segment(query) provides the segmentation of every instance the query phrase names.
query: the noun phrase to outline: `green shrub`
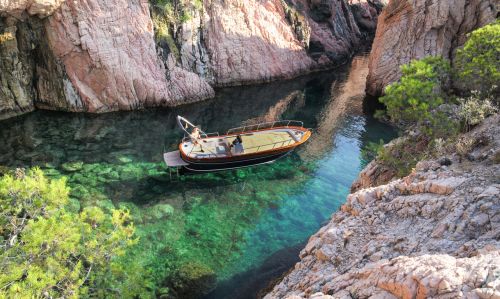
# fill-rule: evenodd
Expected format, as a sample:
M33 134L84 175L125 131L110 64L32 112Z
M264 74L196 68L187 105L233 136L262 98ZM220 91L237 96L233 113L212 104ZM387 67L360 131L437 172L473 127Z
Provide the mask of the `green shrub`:
M413 139L404 138L402 139L396 140L388 146L382 148L377 157L379 162L388 167L395 170L398 177L402 177L408 175L420 160L423 159L426 154L425 149L428 145L425 141L421 141L417 145Z
M376 158L379 163L391 169L395 170L396 176L401 177L408 175L415 166L418 161L423 155L421 152L415 151L415 146L410 139L405 138L401 138L395 140L386 146L384 146L384 141L380 140L378 143L374 142L370 142L362 152L362 156L365 161L369 161Z
M180 59L180 53L178 48L172 36L169 31L169 23L166 18L159 15L153 12L152 20L155 28L155 38L157 42L162 42L166 43L170 51L176 59Z
M438 137L443 134L448 134L447 130L455 125L450 122L450 118L445 116L437 108L445 102L446 95L444 91L448 83L450 71L450 67L449 62L440 57L430 56L420 60L415 60L401 67L402 72L402 76L399 81L388 86L385 91L385 95L379 99L387 108L386 114L393 122L397 123L405 129L411 128L415 128L431 138ZM382 116L379 111L378 116ZM443 128L446 128L443 133Z
M187 22L192 19L192 15L188 12L187 11L183 11L179 18L180 23L184 23Z
M486 117L498 111L495 106L498 102L498 90L500 58L500 21L472 32L463 49L457 51L457 60L456 67L452 71L448 62L441 57L429 57L411 62L401 67L402 76L399 81L388 86L385 91L385 95L379 99L386 107L386 111L375 113L379 117L387 117L404 129L407 134L412 133L410 138L400 140L384 148L379 144L373 145L373 149L377 152L377 160L381 163L396 170L400 176L408 174L419 160L427 156L437 156L447 152L451 145L461 158L467 155L476 145L475 141L466 138L462 138L455 142L461 120L467 130L483 121ZM451 92L448 81L453 72L466 87L478 87L478 91L472 91L469 98L457 100L459 108L447 102L447 91Z
M455 145L455 149L461 161L468 153L469 153L473 150L477 143L476 139L466 136L464 136L458 140Z
M478 90L481 96L495 95L496 105L498 105L498 100L499 90L498 85L500 81L500 21L498 20L494 23L483 27L476 30L471 33L468 40L462 49L458 50L455 61L455 65L458 78L461 84L465 87L471 90Z
M203 8L203 4L202 0L192 0L188 1L176 0L151 0L151 4L153 8L153 12L166 20L169 26L172 26L174 30L181 24L188 21L192 18L192 14L193 10L201 11Z
M110 216L97 207L86 208L80 213L69 212L67 208L69 190L64 179L48 181L40 169L35 168L25 174L23 170L16 170L15 176L7 174L0 179L0 297L22 298L55 297L78 297L82 295L95 296L95 290L109 288L110 279L109 270L113 263L114 258L123 254L127 247L135 243L133 238L134 226L129 221L128 211L114 210Z
M437 138L433 140L432 140L430 149L431 148L433 156L436 157L437 157L446 153L447 149L447 142L445 139L441 138Z
M193 3L194 7L199 11L201 11L203 8L203 0L194 0Z
M175 40L176 35L182 23L187 22L193 18L192 13L196 10L201 11L203 8L203 2L199 0L182 1L180 0L151 0L152 13L152 19L155 30L155 40L160 43L162 47L168 46L168 48L177 60L180 59L180 52Z
M361 154L364 161L370 161L374 159L378 156L379 156L384 146L384 142L381 138L378 143L376 142L370 142L365 146L367 147L363 148Z
M411 137L399 140L387 147L379 147L377 158L379 162L390 168L396 170L398 176L403 176L409 174L419 160L427 155L435 140L442 140L455 135L458 131L458 122L450 116L451 112L447 111L449 105L445 105L447 97L446 92L451 70L449 62L442 58L429 56L421 60L415 60L401 67L402 76L399 81L388 86L385 91L385 96L380 98L380 102L386 106L387 110L383 113L377 112L378 116L389 117L391 121L396 123L409 135L411 131Z

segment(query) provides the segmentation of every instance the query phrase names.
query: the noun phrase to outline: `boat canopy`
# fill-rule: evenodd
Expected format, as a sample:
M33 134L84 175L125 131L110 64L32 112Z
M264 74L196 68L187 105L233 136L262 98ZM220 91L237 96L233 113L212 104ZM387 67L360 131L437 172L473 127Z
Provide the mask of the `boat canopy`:
M189 136L194 128L198 128L199 132L200 130L200 135L208 136L207 135L204 131L203 132L199 126L196 126L189 121L185 118L179 115L177 117L177 121L178 125L182 131L183 131ZM189 132L188 130L189 128Z

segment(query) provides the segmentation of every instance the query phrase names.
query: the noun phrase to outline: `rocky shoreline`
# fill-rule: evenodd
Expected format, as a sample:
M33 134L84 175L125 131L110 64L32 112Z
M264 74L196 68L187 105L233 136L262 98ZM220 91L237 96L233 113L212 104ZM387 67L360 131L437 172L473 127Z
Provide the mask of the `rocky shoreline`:
M0 3L0 120L37 109L99 113L120 110L138 110L146 107L173 106L214 97L214 88L267 82L291 78L317 70L326 69L350 58L352 53L369 37L373 36L383 1L373 0L308 1L304 0L236 1L209 0L197 1L167 1L162 3L181 5L186 16L176 25L155 13L164 10L156 1L105 0L65 1L61 0L35 1L15 0Z
M500 187L498 175L500 171L500 117L498 113L470 132L461 137L476 140L476 147L469 152L466 160L453 152L449 152L439 159L419 162L415 170L408 176L380 186L365 188L349 195L346 202L339 211L333 214L330 222L311 237L300 255L301 260L265 298L367 298L373 296L380 298L498 298L500 294Z

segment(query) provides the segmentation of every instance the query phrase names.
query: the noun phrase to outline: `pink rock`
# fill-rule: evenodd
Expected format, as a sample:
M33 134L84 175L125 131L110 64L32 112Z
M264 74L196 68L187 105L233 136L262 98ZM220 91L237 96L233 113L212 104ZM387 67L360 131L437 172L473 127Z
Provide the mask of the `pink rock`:
M287 78L309 71L315 63L307 54L302 44L297 38L293 30L286 20L281 0L258 1L254 0L246 0L244 1L212 1L207 7L206 33L207 43L211 58L211 66L215 75L215 84L219 86L241 84L252 82L264 82L272 79Z
M174 67L171 71L171 79L167 80L166 75L167 71L157 56L153 36L153 27L150 19L148 2L144 0L133 2L122 0L99 1L95 0L85 0L81 1L67 1L50 17L46 26L50 45L56 57L61 61L70 80L80 99L80 103L67 107L51 107L76 111L101 112L116 110L129 110L149 106L163 106L177 104L188 99L201 99L213 96L213 90L204 80L195 75ZM51 99L42 99L46 102L56 102Z
M454 50L465 42L467 34L473 30L495 20L496 15L495 0L473 0L469 1L461 0L457 1L445 0L416 0L412 1L400 0L391 0L380 15L376 35L370 56L370 70L367 81L367 93L374 95L379 95L387 85L398 80L401 75L400 66L408 63L413 59L419 59L429 55L440 56L451 59Z
M34 105L39 108L73 111L100 112L137 109L145 107L174 105L204 99L215 95L211 86L222 86L264 82L280 79L286 79L318 69L331 66L335 62L347 60L360 44L363 33L361 27L373 27L376 21L376 1L355 0L321 1L293 0L244 0L229 1L221 0L204 0L202 12L195 11L192 20L183 24L176 41L180 46L180 57L178 61L171 56L158 58L148 0L0 0L0 16L12 15L17 18L32 15L45 18L43 40L34 40L34 46L39 46L44 57L35 71L26 72L27 81L36 76L36 86L21 86L17 96L1 97L7 109L0 110L0 117L7 117L33 109ZM25 66L13 64L6 72L11 72L15 69L29 69ZM13 42L8 52L18 52L18 44ZM37 98L30 96L25 94L38 94ZM318 14L323 14L320 19L315 18ZM309 44L310 40L315 43L314 47Z
M21 19L23 11L27 11L31 15L37 15L40 17L45 17L53 13L65 0L0 0L0 16L14 16Z

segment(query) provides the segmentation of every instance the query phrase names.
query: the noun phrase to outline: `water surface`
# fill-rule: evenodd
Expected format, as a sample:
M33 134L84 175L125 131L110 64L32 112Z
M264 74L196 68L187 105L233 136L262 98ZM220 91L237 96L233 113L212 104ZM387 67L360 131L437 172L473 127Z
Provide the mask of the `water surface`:
M216 99L178 108L90 115L39 111L0 123L0 166L17 167L39 166L51 177L67 176L74 210L93 205L108 209L119 207L131 209L141 243L124 257L124 264L139 266L146 281L162 287L155 294L167 294L180 297L192 297L200 293L196 288L209 288L214 276L220 284L206 297L211 298L253 298L258 290L292 266L302 245L330 216L344 201L353 180L367 162L363 150L368 143L383 139L387 141L394 136L394 131L363 113L362 104L368 57L358 56L350 65L333 72L316 74L290 81L258 86L218 90ZM176 127L175 118L179 113L209 132L216 131L222 132L234 126L283 119L303 120L306 127L313 128L313 135L307 143L290 155L273 164L219 173L187 176L171 179L162 161L163 150L175 150L182 135Z

